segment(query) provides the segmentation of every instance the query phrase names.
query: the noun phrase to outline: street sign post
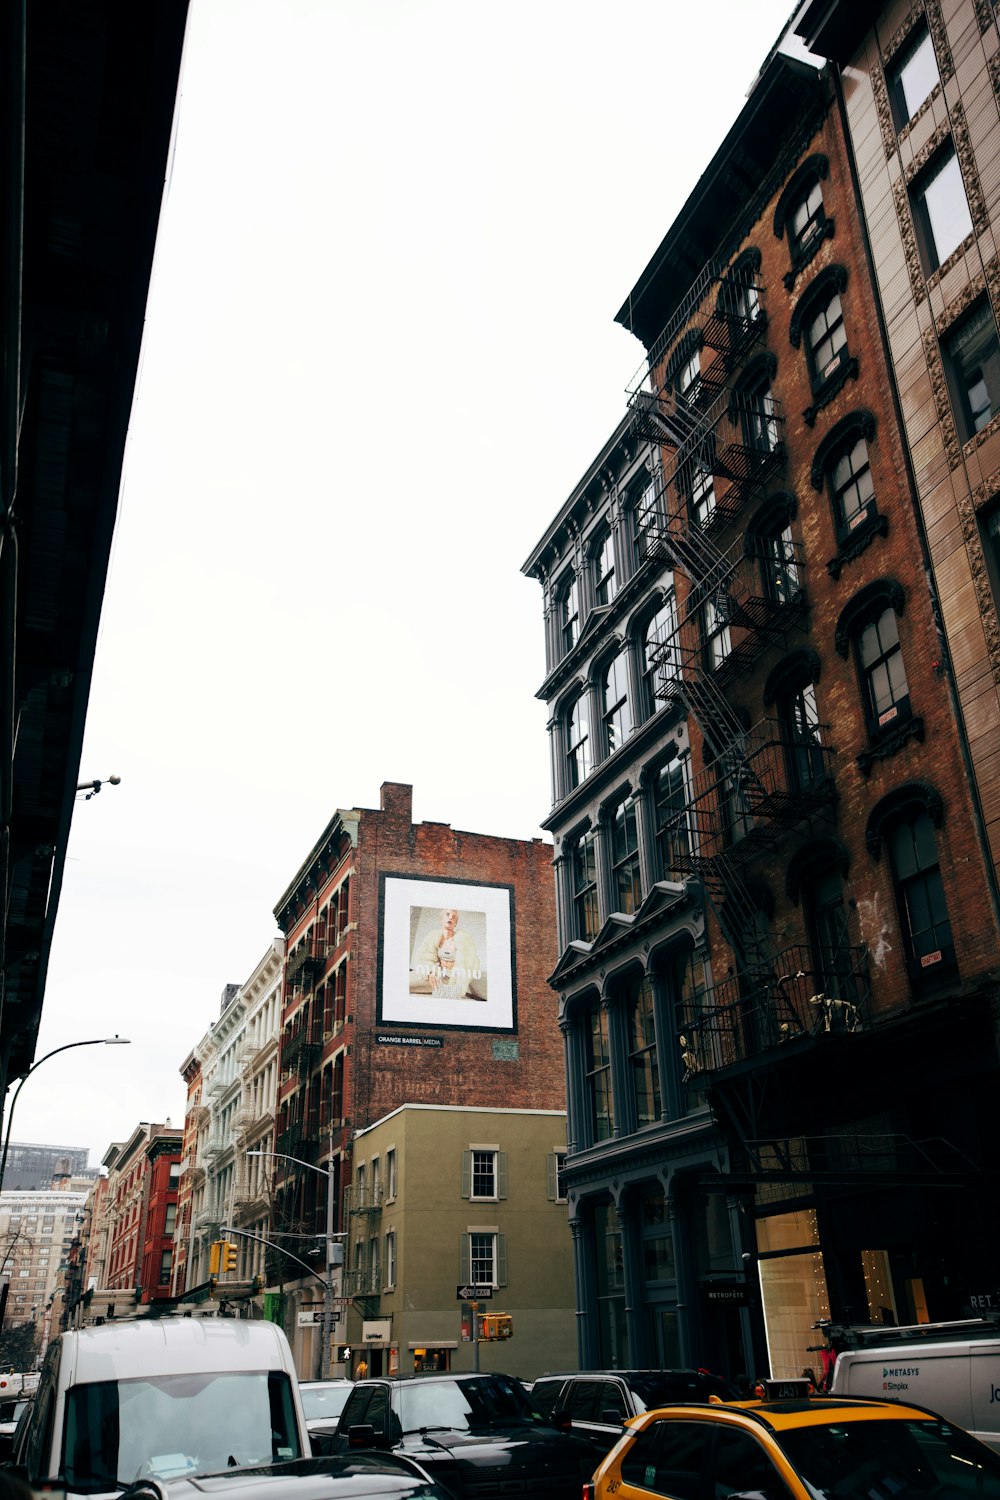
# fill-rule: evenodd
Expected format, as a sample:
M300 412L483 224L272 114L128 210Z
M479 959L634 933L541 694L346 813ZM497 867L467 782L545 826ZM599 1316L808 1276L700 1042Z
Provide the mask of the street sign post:
M462 1301L472 1301L491 1300L493 1295L493 1289L491 1284L476 1285L466 1284L457 1286L457 1300Z

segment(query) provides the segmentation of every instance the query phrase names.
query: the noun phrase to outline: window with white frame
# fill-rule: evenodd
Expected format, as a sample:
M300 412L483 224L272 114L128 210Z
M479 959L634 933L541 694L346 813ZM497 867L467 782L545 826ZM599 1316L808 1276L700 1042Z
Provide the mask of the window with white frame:
M385 1237L385 1285L386 1289L394 1287L396 1283L396 1231L388 1231Z
M397 1155L395 1148L390 1148L386 1153L386 1195L388 1202L396 1199L398 1182Z
M463 1153L462 1172L462 1193L465 1198L484 1201L496 1201L506 1197L506 1153L495 1146L471 1147Z
M498 1287L507 1284L505 1236L492 1226L488 1228L472 1228L462 1236L462 1271L463 1279L477 1286L484 1285Z

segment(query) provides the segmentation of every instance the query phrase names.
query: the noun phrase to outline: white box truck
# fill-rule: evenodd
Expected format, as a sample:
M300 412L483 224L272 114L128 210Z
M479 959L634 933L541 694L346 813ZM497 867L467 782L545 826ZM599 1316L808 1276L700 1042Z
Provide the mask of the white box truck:
M1000 1453L1000 1337L948 1337L895 1339L882 1345L870 1344L838 1355L831 1390L832 1395L867 1397L913 1403L928 1408L969 1431L981 1441Z
M148 1477L167 1479L311 1455L290 1348L282 1330L270 1322L213 1317L172 1316L164 1318L114 1319L100 1325L62 1333L48 1347L29 1423L19 1427L11 1461L15 1471L36 1487L41 1480L56 1478L68 1494L113 1495L136 1480Z

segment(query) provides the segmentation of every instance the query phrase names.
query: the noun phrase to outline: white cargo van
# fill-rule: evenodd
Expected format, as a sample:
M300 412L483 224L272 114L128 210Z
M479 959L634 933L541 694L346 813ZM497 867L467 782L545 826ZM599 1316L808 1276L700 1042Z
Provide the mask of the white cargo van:
M1000 1338L980 1338L939 1342L923 1340L900 1342L848 1351L839 1354L830 1393L834 1395L859 1396L908 1402L927 1407L962 1427L1000 1453Z
M48 1346L30 1421L18 1431L12 1464L30 1484L58 1476L69 1494L116 1495L122 1487L147 1476L167 1478L310 1455L292 1356L283 1332L271 1322L209 1317L175 1317L119 1320L62 1334Z

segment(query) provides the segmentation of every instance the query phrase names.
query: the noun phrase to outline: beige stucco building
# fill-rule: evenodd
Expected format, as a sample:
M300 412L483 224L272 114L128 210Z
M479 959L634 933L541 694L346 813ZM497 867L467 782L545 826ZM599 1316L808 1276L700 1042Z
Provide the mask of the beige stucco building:
M530 1380L546 1370L577 1368L571 1243L560 1179L566 1144L566 1117L560 1111L404 1105L355 1137L344 1292L352 1298L336 1328L337 1352L350 1351L343 1364L353 1374L363 1360L371 1373L436 1369L473 1370L477 1351L464 1335L460 1287L472 1282L492 1287L492 1297L481 1304L480 1311L510 1313L514 1323L510 1340L478 1343L479 1369L505 1371Z

